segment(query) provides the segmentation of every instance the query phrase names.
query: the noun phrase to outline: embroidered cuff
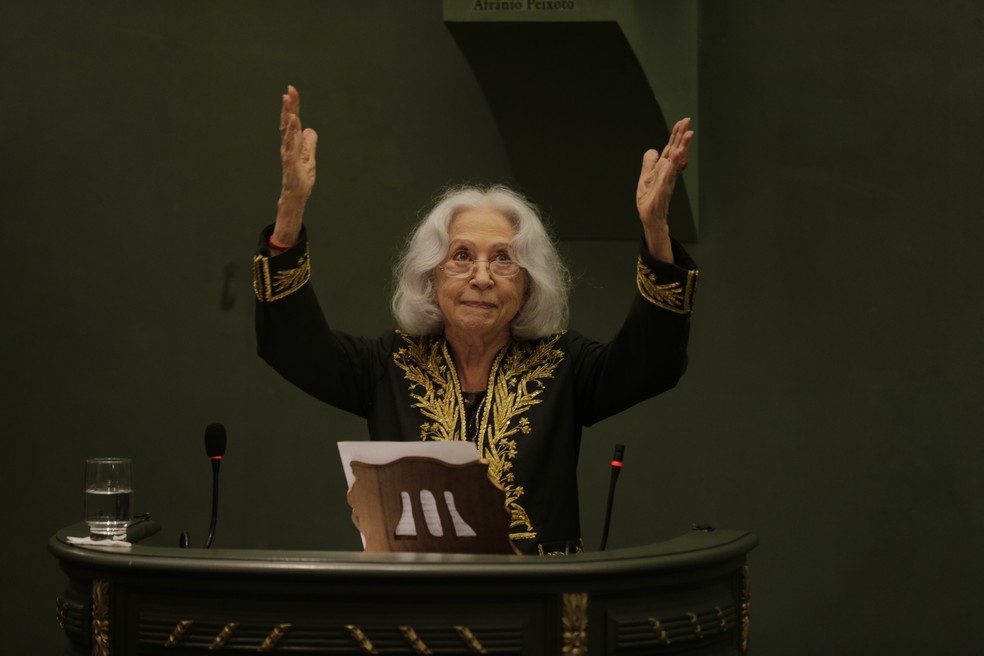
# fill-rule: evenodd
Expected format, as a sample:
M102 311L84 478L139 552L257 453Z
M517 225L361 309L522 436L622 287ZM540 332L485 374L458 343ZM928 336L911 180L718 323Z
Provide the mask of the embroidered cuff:
M645 299L656 306L678 314L690 314L696 289L699 272L695 269L662 269L658 274L645 264L641 256L637 263L637 286L640 293Z
M309 252L305 243L303 252L298 259L281 264L278 258L272 259L260 253L256 254L253 259L253 288L259 302L272 302L283 298L296 291L309 282L311 273Z

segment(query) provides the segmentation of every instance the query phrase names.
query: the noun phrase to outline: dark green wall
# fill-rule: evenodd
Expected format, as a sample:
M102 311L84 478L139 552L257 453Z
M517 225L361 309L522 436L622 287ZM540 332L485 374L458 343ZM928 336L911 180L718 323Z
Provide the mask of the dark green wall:
M439 186L456 181L510 180L506 154L478 85L442 22L440 2L314 1L285 2L7 3L0 11L2 199L7 234L0 341L5 365L3 489L8 502L7 579L1 634L13 653L52 653L64 643L53 610L65 580L43 545L57 528L81 519L81 460L100 453L135 457L138 509L153 511L164 527L158 543L175 544L180 530L205 540L210 482L201 442L205 424L222 420L230 433L217 546L356 549L334 440L362 438L362 422L306 398L282 381L253 355L249 261L257 230L273 216L278 187L277 122L280 91L289 81L302 89L305 119L320 132L318 188L309 208L315 286L338 327L370 335L388 327L389 263L415 216ZM703 3L700 76L701 242L689 247L702 266L689 373L678 389L588 430L581 456L582 514L588 546L597 545L610 449L617 440L629 445L609 547L655 541L683 532L694 522L754 530L763 542L752 556L754 654L976 653L984 647L976 625L984 534L980 395L982 294L977 262L984 239L979 197L984 141L984 3L720 2ZM577 278L572 324L591 335L610 337L631 294L635 243L564 243Z

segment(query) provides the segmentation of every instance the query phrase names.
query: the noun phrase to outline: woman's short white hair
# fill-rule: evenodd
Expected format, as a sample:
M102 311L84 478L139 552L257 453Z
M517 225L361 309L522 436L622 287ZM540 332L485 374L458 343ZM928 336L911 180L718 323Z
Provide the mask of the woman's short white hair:
M469 209L486 208L500 212L513 222L516 234L511 243L515 259L527 272L526 298L511 326L513 337L526 340L540 338L565 329L567 324L570 275L535 206L520 194L506 187L498 185L489 187L457 187L446 190L432 209L415 228L394 271L395 288L391 304L395 319L401 329L413 335L429 335L442 333L444 326L444 317L436 301L433 279L436 268L448 258L450 224L456 215Z

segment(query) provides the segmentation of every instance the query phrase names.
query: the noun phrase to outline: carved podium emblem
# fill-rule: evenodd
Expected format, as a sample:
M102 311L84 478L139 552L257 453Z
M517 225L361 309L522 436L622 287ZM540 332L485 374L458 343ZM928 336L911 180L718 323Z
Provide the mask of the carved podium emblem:
M353 508L352 521L363 535L366 551L517 554L508 534L510 517L504 506L504 491L488 478L488 464L480 461L463 464L450 464L428 457L405 457L384 465L378 465L355 461L351 463L356 480L348 494L349 505Z

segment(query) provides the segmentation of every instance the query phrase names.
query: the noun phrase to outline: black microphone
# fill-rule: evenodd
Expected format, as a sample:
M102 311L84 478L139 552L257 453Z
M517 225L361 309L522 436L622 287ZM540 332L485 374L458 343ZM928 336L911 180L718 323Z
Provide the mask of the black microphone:
M205 432L205 447L207 455L212 461L213 471L218 471L219 465L226 449L227 436L225 427L219 423L212 423L207 426Z
M226 449L227 436L225 427L219 423L211 423L205 429L205 446L206 452L211 461L213 476L212 508L209 532L204 548L210 548L213 540L217 521L218 505L218 480L220 465Z
M603 533L600 550L605 550L607 543L613 505L615 486L623 465L623 461L625 446L618 443L615 448L615 452L611 464L611 475Z

